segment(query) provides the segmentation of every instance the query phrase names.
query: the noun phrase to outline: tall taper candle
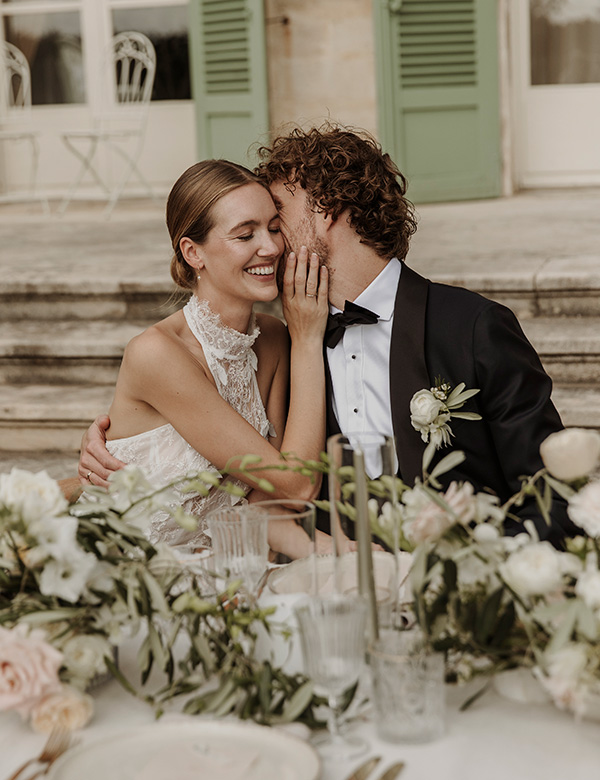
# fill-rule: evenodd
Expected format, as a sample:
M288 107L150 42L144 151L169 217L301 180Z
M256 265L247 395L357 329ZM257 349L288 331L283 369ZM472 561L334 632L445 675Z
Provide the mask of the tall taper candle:
M377 639L379 634L376 596L373 569L371 534L368 513L368 493L367 489L364 456L361 449L354 449L353 460L356 489L355 497L356 521L356 532L358 567L358 591L367 600L368 610L368 630L370 639Z

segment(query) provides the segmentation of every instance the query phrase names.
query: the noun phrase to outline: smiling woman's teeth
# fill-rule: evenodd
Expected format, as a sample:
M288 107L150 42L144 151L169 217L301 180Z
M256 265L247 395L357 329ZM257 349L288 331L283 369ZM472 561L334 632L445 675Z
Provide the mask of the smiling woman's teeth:
M246 272L252 275L268 275L274 273L274 268L271 264L270 266L255 267L247 269L246 268Z

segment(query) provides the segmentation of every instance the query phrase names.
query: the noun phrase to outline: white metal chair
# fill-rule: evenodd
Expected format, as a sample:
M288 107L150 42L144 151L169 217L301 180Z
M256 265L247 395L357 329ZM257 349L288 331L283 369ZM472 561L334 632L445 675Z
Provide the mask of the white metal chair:
M0 41L0 142L28 142L31 149L30 198L37 199L36 191L39 155L38 133L31 127L31 80L29 64L24 54L14 45L6 41ZM49 210L46 198L40 198L45 209ZM2 199L13 200L16 196L7 196Z
M130 178L134 173L152 198L152 188L139 169L138 164L144 141L148 111L156 69L156 54L152 43L144 34L137 32L122 32L113 37L109 51L105 71L107 94L105 101L108 109L95 119L93 129L65 132L61 136L66 146L82 163L68 193L57 210L63 214L88 171L107 196L108 200L105 215L109 217ZM111 189L99 172L95 154L101 145L105 145L125 162L120 178Z

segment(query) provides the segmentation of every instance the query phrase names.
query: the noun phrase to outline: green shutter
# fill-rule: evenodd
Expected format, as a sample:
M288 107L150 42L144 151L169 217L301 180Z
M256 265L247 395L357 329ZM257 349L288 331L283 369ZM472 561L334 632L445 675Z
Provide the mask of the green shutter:
M249 147L268 132L268 102L263 0L190 0L190 26L192 82L196 113L198 159L224 158L248 165L254 162Z
M395 160L409 181L409 197L416 202L455 200L498 196L501 192L501 167L497 22L497 3L493 0L374 0L375 27L378 44L377 48L379 133L382 144Z

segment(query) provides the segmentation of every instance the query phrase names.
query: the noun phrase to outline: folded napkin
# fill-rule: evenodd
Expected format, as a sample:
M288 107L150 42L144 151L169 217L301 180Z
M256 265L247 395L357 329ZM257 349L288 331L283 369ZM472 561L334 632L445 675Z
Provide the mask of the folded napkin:
M179 780L250 780L252 768L259 762L260 754L256 751L235 746L235 755L231 753L219 752L211 752L210 746L198 743L174 747L164 747L153 754L135 776L133 780L164 780L170 776Z

